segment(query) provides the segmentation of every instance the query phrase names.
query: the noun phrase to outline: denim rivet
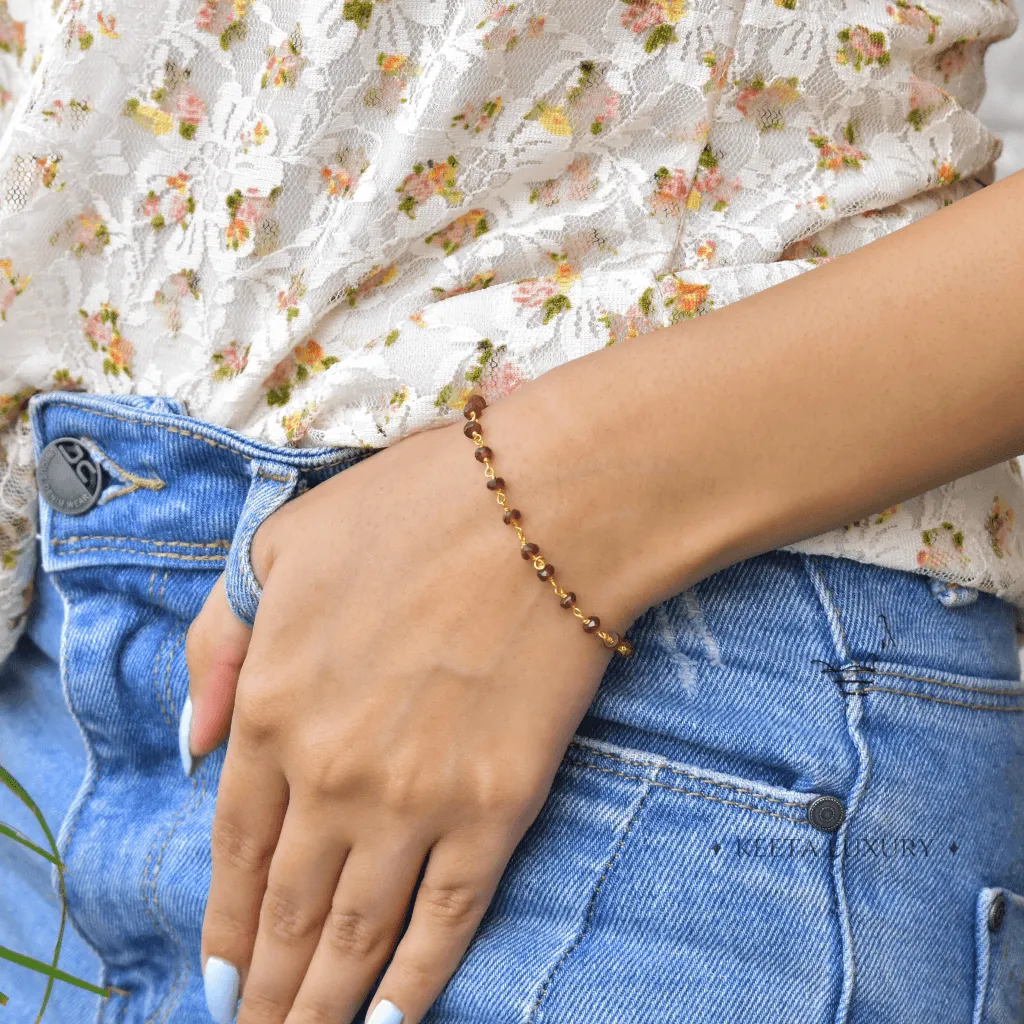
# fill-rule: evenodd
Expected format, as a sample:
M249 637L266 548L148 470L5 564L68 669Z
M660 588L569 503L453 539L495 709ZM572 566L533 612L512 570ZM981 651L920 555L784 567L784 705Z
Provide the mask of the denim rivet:
M49 443L43 450L39 458L36 471L37 483L40 494L53 509L66 515L80 515L89 511L98 502L102 488L102 471L96 464L83 444L77 438L61 437Z
M1004 894L1000 893L995 896L990 905L987 917L987 924L989 932L997 932L1001 927L1005 918L1006 908L1006 902Z
M807 809L807 821L816 829L823 832L833 832L839 829L845 819L845 809L843 803L834 796L824 795L813 800Z

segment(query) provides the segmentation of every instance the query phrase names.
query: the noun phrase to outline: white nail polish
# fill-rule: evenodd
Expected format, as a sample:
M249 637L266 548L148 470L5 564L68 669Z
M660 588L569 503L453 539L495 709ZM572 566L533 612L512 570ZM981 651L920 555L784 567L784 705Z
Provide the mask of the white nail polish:
M179 755L184 772L187 777L191 777L195 767L194 761L189 749L189 742L193 711L191 699L187 697L182 710L179 724L178 737Z
M405 1015L394 1004L387 1000L382 1000L374 1009L372 1013L365 1024L402 1024Z
M236 967L228 961L212 955L207 959L203 972L205 994L208 1010L215 1024L230 1024L237 1012L238 1005L239 973Z

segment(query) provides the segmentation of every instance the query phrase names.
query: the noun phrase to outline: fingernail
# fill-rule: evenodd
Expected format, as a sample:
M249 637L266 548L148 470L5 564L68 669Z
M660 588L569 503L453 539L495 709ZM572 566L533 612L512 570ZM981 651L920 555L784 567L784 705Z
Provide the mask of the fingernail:
M180 718L178 736L179 754L184 772L188 778L192 775L195 765L189 747L189 742L193 711L191 698L187 696Z
M239 982L239 972L233 964L218 957L212 956L207 959L203 974L205 995L208 1009L211 1016L216 1024L229 1024L234 1018L237 1010Z
M402 1024L405 1015L394 1004L387 1000L382 1000L375 1008L365 1024Z

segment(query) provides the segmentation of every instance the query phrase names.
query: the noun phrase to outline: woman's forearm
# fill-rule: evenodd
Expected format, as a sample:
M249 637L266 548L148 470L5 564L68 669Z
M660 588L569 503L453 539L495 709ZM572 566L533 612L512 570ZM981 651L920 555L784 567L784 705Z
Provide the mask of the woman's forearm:
M1024 178L1022 172L818 269L708 315L564 364L490 409L488 438L509 481L510 495L530 516L531 532L595 609L603 602L627 619L726 564L847 524L938 485L1024 452Z

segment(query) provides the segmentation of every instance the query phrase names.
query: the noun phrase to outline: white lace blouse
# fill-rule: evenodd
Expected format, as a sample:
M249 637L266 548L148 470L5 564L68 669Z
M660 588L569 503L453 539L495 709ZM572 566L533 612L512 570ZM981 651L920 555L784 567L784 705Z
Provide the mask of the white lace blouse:
M33 569L34 493L23 406L37 389L161 393L183 399L192 414L277 443L381 446L453 418L474 389L493 399L566 360L708 312L805 271L982 187L1001 145L973 114L982 96L984 50L1017 24L1007 0L477 0L0 0L0 382L5 468L0 495L0 622L0 657L13 642ZM915 571L1000 594L1024 608L1023 483L1012 460L795 547ZM856 308L821 309L822 331L858 332Z

